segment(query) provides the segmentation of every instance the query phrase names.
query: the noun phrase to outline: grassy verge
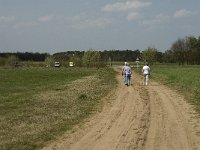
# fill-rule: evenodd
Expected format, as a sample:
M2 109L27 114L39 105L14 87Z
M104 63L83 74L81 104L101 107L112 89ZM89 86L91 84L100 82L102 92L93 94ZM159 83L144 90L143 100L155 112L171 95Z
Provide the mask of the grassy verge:
M200 114L200 80L199 76L200 72L200 66L186 66L168 65L155 65L151 67L152 71L151 77L156 80L173 87L181 92L185 95L189 102L191 102L195 107L198 113Z
M92 69L79 69L75 68L71 69L54 68L50 69L44 68L18 68L16 69L0 69L0 110L0 149L5 150L13 149L18 150L28 150L41 148L49 141L54 139L58 136L70 129L75 125L79 123L90 114L98 110L101 103L101 98L107 94L112 89L116 83L114 76L115 76L115 72L110 69L102 69L98 70Z

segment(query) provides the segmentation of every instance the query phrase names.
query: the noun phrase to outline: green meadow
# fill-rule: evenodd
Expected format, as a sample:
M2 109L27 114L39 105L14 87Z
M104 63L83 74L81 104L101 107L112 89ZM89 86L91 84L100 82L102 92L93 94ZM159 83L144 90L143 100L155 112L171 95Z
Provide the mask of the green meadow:
M150 66L152 70L151 77L152 78L161 82L162 83L172 87L173 88L178 91L185 95L186 99L192 104L193 104L196 110L200 113L200 66L190 66L184 65L186 66L170 65L152 65L154 66Z
M102 97L106 95L116 85L116 81L114 77L116 73L111 69L107 68L101 69L71 68L0 68L0 150L9 150L13 149L18 150L28 150L41 148L50 141L67 131L70 131L75 125L79 124L91 114L101 109L102 102L101 101Z

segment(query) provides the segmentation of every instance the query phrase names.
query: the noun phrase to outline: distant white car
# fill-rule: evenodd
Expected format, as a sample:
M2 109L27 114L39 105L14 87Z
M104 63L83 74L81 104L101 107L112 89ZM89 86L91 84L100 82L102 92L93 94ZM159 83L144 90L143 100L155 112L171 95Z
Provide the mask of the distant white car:
M59 62L55 62L54 67L60 67L60 63Z
M69 66L72 67L74 66L74 63L73 62L69 62Z

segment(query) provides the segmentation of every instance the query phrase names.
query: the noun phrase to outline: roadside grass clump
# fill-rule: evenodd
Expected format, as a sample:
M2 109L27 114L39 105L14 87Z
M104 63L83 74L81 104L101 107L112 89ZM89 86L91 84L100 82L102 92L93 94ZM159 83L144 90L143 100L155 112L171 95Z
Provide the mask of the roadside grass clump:
M196 110L200 115L200 80L199 76L200 72L200 66L187 66L169 65L155 65L150 68L152 68L152 72L151 76L155 79L165 84L173 87L184 94L190 103L194 105Z
M107 68L103 69L69 68L28 68L6 69L0 68L0 111L0 149L4 150L11 149L20 150L35 149L39 149L41 148L50 141L63 134L63 133L72 129L74 125L80 124L91 114L101 109L102 105L101 99L114 87L116 82L115 77L115 72L111 69Z

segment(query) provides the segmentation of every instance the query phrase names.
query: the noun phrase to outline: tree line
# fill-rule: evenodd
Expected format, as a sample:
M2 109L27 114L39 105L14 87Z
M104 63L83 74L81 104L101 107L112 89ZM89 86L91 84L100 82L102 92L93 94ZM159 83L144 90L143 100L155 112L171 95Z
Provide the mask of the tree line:
M197 38L193 36L187 36L184 38L179 38L171 45L170 49L164 52L160 52L160 51L153 47L149 47L142 51L137 49L135 50L109 50L99 51L91 49L84 51L73 51L59 52L52 55L45 53L31 53L27 52L23 53L19 52L15 53L0 53L0 65L2 65L3 59L5 63L6 58L11 61L26 61L45 62L53 66L55 61L59 61L63 66L67 66L70 61L74 62L78 66L83 66L90 67L99 66L97 67L105 66L107 62L119 61L123 61L134 62L137 58L141 61L152 63L158 62L161 63L177 63L180 65L188 64L193 65L200 65L200 37Z
M184 38L178 38L172 45L170 49L166 51L163 55L163 61L166 62L173 63L177 63L180 65L188 64L193 65L200 65L200 36L197 38L193 36L187 36Z
M46 57L50 54L46 53L40 53L36 52L38 53L26 52L22 53L24 52L18 52L16 53L0 53L0 57L7 58L5 57L13 56L17 57L19 60L24 61L45 61Z

